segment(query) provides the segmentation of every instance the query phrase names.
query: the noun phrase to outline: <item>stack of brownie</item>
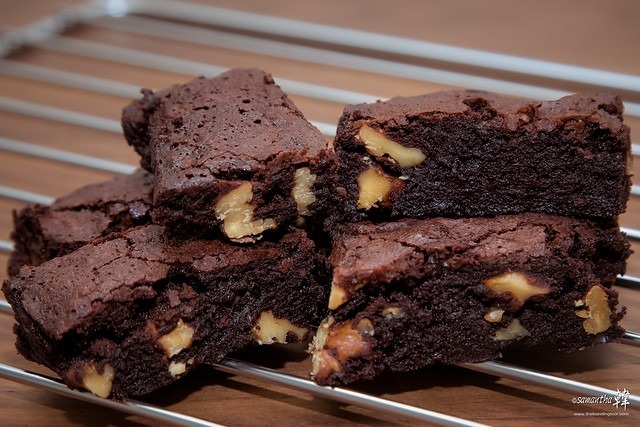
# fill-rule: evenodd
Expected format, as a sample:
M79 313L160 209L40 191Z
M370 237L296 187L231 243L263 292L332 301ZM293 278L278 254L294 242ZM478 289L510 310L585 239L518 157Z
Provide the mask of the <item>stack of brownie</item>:
M373 378L385 371L406 371L432 364L492 360L514 346L551 346L561 350L574 350L620 337L623 332L613 282L624 270L630 247L616 223L629 195L630 132L622 123L621 100L608 94L575 95L552 102L516 100L482 92L455 91L346 107L333 144L308 122L266 72L238 68L211 79L200 78L156 92L148 90L123 110L124 136L140 155L142 170L81 189L49 206L30 206L15 214L14 250L3 290L15 311L17 348L25 357L50 367L71 387L84 388L100 396L115 398L145 394L181 378L198 365L214 363L229 353L250 345L301 341L320 324L311 346L313 378L320 384L335 385Z
M255 69L232 70L213 79L201 78L157 92L143 90L143 97L124 109L122 121L126 139L140 153L143 170L103 183L83 188L49 206L31 206L15 214L14 250L9 267L11 277L2 287L15 312L17 348L23 355L54 370L70 387L87 389L99 396L116 398L146 394L181 377L198 365L215 363L227 354L255 343L264 344L302 341L326 314L330 279L326 257L306 232L317 227L333 203L336 162L328 141L303 116L268 74Z
M437 363L477 362L494 359L510 348L541 346L570 351L619 338L624 331L618 324L624 310L617 311L617 293L610 288L618 274L623 274L630 247L618 226L617 217L624 211L630 188L630 132L622 122L622 103L618 97L607 94L574 95L550 102L519 100L477 91L452 91L346 107L340 121L334 146L339 160L339 186L345 190L344 209L333 217L337 225L330 258L333 276L329 305L331 312L321 325L312 346L314 379L321 384L336 385L374 377L384 371L406 371Z

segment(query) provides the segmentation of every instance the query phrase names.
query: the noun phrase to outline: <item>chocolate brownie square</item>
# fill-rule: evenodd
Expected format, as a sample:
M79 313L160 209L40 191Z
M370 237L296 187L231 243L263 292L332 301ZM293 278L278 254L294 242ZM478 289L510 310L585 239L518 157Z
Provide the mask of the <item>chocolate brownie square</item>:
M8 262L8 275L13 278L23 265L38 265L45 261L70 252L100 237L135 226L149 223L152 200L152 176L141 168L129 175L120 175L108 181L83 187L66 196L57 199L49 206L35 204L13 212L14 228L11 237L14 242L14 249Z
M353 221L366 219L385 220L404 217L419 218L439 216L459 217L484 216L530 212L609 220L624 212L630 189L631 162L629 128L622 123L623 104L618 96L605 93L571 95L555 101L537 101L511 98L485 92L464 90L441 92L411 97L398 97L385 102L347 106L340 119L334 148L340 160L339 181L347 193L342 220Z
M265 231L284 228L302 219L318 224L333 204L335 159L326 139L304 117L268 73L254 69L234 69L212 79L200 78L156 92L143 89L143 98L133 102L123 110L122 123L126 139L142 157L141 166L154 173L154 221L167 225L177 232L218 232L237 242L256 241Z
M162 225L148 225L113 234L37 266L22 268L17 277L4 283L3 290L15 313L18 351L28 359L46 365L58 374L69 387L87 389L99 396L117 398L146 394L175 381L199 365L214 363L230 352L255 344L283 343L304 340L311 325L317 325L326 312L328 290L325 286L326 262L303 230L286 234L276 241L265 240L249 246L240 246L216 240L173 240Z
M604 227L594 222L541 214L529 213L495 218L453 218L406 219L388 223L358 223L346 226L336 235L330 260L334 273L329 305L332 311L320 326L312 347L314 380L323 385L337 385L375 377L385 371L407 371L437 363L450 364L485 361L500 357L502 352L511 348L541 346L570 351L619 338L624 332L618 323L625 310L617 310L617 293L610 288L617 274L624 273L626 259L629 255L629 243L617 227Z

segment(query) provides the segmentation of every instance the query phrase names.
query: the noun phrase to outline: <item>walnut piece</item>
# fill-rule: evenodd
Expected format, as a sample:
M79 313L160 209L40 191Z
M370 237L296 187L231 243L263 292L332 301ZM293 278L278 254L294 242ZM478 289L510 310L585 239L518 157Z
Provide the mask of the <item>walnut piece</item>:
M311 173L309 167L304 167L297 169L294 173L294 186L292 190L292 196L296 203L297 204L298 214L302 216L310 216L311 214L309 206L316 201L316 197L312 190L312 187L316 180L316 175Z
M367 210L381 203L387 202L389 193L394 186L394 179L385 173L379 168L375 167L371 167L358 175L359 198L358 196L357 207Z
M356 330L362 333L360 334L373 336L375 331L373 323L369 319L365 318L364 318L360 320L356 326Z
M349 297L348 293L340 286L336 283L332 282L329 299L329 304L328 308L331 310L335 310L347 301L348 301Z
M195 359L191 358L185 362L183 361L171 361L168 369L171 376L176 377L180 376L186 372L188 366L193 364Z
M354 285L348 290L347 290L334 280L332 282L330 294L329 299L329 309L333 310L337 308L349 300L353 293L354 292L361 289L367 285L367 282L358 283Z
M172 357L178 354L183 350L187 348L191 345L194 333L195 332L193 328L179 319L175 328L170 332L162 336L158 339L158 343L163 350L164 350L168 357Z
M312 356L312 375L316 375L321 369L325 370L336 371L340 369L339 363L329 354L323 351L326 342L328 337L328 332L330 327L334 322L333 316L330 316L321 323L316 332L309 347L309 352Z
M115 375L115 369L108 363L103 366L102 372L99 372L93 363L89 363L84 366L82 379L83 387L99 397L106 398L110 395L113 382Z
M493 337L494 340L498 341L518 339L530 335L529 331L526 330L519 321L518 319L513 319L509 325L505 328L499 329Z
M601 286L595 285L590 288L584 299L584 305L586 308L576 312L577 316L584 318L583 327L586 332L592 334L600 333L606 331L611 325L611 311L607 294Z
M169 372L171 376L176 377L185 373L186 372L186 368L187 366L185 362L178 362L172 361L169 366Z
M405 316L405 312L403 308L402 307L394 306L389 306L384 308L381 312L382 316L386 318L387 319L397 318L401 318Z
M486 280L485 285L490 289L498 293L511 293L514 299L512 307L515 311L519 308L531 297L537 295L544 295L549 293L548 287L536 282L531 278L522 273L514 272L509 272L502 275Z
M259 344L286 343L287 337L291 335L295 336L298 341L302 341L310 331L306 328L300 327L293 324L288 319L275 317L272 311L262 311L253 329L253 334Z
M364 336L373 334L373 326L369 319L361 319L354 330L351 320L338 324L334 323L334 319L331 315L329 318L322 322L314 339L311 346L312 360L312 376L321 381L329 377L332 373L341 371L342 364L346 359L355 358L371 353L371 349L370 345Z
M497 323L501 321L505 310L496 308L492 308L484 315L484 319L489 322L493 323Z
M270 218L254 220L253 215L255 206L250 203L253 197L252 186L251 182L243 182L241 185L219 198L215 207L216 217L223 222L223 230L229 239L239 242L250 242L256 240L250 237L259 235L265 231L276 227L276 221Z
M388 138L382 133L363 123L358 133L358 138L363 142L368 153L374 156L379 157L386 155L391 159L398 163L401 168L415 166L423 162L426 158L425 154L418 148L408 148Z

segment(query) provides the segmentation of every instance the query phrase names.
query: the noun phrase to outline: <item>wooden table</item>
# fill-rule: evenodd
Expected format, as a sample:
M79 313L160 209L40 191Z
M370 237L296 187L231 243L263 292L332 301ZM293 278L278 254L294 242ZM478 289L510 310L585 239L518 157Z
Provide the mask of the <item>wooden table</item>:
M507 0L441 2L400 0L294 2L275 0L270 2L221 0L199 3L318 23L612 71L640 75L639 1L541 1L518 4ZM616 408L602 404L571 404L572 394L475 373L458 367L437 367L410 374L385 377L356 389L378 396L491 425L640 424L640 408L630 405L626 417L575 416L575 412L613 412ZM212 369L153 394L144 401L227 425L407 425L414 421L389 414L338 403L244 377L225 374ZM383 97L427 92L449 87L438 80L424 81L383 74L382 62L370 64L366 71L338 67L326 62L319 64L232 49L165 40L92 25L70 28L68 36L225 67L258 67L270 71L278 79L290 79ZM0 379L0 425L154 425L150 420L123 414ZM640 395L639 348L614 343L571 354L522 353L509 356L508 362L613 389L626 389ZM139 160L118 133L31 117L27 114L0 111L0 137L135 165ZM81 185L105 180L115 173L0 150L0 185L52 197L62 196ZM133 85L157 88L188 80L193 73L128 65L30 46L10 56L11 60L96 76ZM0 73L0 96L61 108L117 121L130 97L102 94ZM407 66L424 66L570 91L589 90L588 85L435 61L383 55L377 60L410 62ZM304 377L310 368L303 346L257 348L239 357ZM0 1L0 29L17 28L59 10L60 5L42 0ZM292 94L292 98L309 119L336 125L343 103ZM0 362L43 373L48 371L23 360L13 349L12 319L4 314L0 318ZM621 302L629 308L622 325L631 330L640 331L640 291L619 286ZM10 240L12 210L27 203L10 197L0 197L0 240ZM634 197L620 223L640 230L640 197ZM628 273L640 277L640 254L633 255ZM626 116L633 135L640 135L640 118ZM626 102L640 103L640 94L620 89ZM7 253L0 254L0 279L6 278ZM257 28L241 31L248 36Z

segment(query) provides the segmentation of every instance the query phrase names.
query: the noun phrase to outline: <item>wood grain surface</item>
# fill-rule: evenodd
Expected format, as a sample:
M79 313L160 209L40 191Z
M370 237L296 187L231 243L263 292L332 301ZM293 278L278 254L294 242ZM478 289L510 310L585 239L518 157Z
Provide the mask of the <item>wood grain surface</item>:
M640 75L640 24L640 2L632 0L602 1L543 0L525 3L502 0L441 2L437 1L386 0L352 1L219 0L199 3L307 21L625 73ZM640 407L628 406L626 416L576 416L575 412L617 412L607 404L573 405L571 394L472 372L459 367L435 367L408 374L389 376L353 388L366 393L491 425L640 425ZM146 402L223 424L238 426L281 425L414 425L415 421L311 396L282 387L202 368L197 374L145 398ZM383 97L424 93L447 87L439 84L386 75L376 68L362 71L283 58L185 42L172 41L89 25L70 27L67 36L224 67L261 67L280 79L291 79ZM15 426L117 426L156 425L147 419L127 415L0 379L0 425ZM640 348L613 343L571 354L528 352L506 355L506 361L612 389L624 389L640 395ZM120 133L104 131L0 111L0 137L135 165L139 160ZM0 150L0 185L52 197L62 196L80 186L109 178L113 173ZM194 77L190 74L122 64L104 59L93 59L37 47L26 47L9 56L10 60L81 73L141 87L159 88ZM0 96L79 112L118 121L122 107L130 101L126 96L114 96L6 75L0 62ZM14 0L0 0L0 31L11 31L79 1ZM236 357L305 377L311 366L302 345L263 347L244 352ZM592 89L584 85L430 61L386 56L380 59L427 66L573 91ZM336 124L344 104L294 95L290 96L310 120ZM45 369L28 362L15 353L11 316L0 315L0 362L46 374ZM621 303L629 309L623 325L632 331L640 331L640 291L619 286ZM0 196L0 240L10 240L12 210L24 206L27 202ZM620 218L623 226L640 229L640 197L631 199L627 213ZM640 245L634 244L636 253L629 262L629 274L640 277ZM640 133L640 119L626 116L633 138ZM0 279L6 278L7 253L0 254ZM621 93L627 102L640 102L640 93ZM636 161L633 172L640 175L640 161Z

